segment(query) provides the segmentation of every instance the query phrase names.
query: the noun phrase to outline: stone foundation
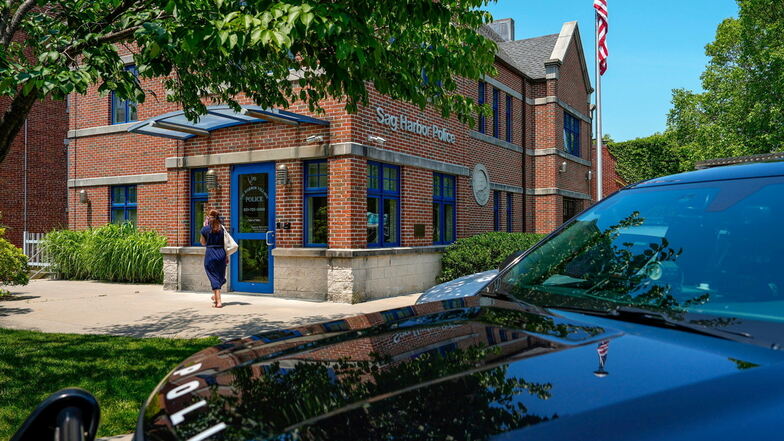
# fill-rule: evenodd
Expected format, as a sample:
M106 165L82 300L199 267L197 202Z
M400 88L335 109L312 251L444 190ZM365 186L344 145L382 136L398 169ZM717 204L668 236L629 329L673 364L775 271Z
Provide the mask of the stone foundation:
M291 297L347 303L356 303L380 298L421 292L433 286L441 267L441 252L444 246L374 249L336 249L278 248L272 251L275 258L275 294L284 297Z
M355 303L387 297L421 292L433 286L441 268L441 253L443 246L373 249L324 249L302 248L277 248L273 250L274 262L274 294L279 297L348 303ZM210 292L210 285L203 268L205 247L166 247L161 249L164 261L164 290ZM228 282L223 291L230 290ZM227 271L227 281L230 273L230 267Z
M165 247L161 249L163 255L164 284L164 290L210 292L211 288L209 280L204 269L204 257L206 248L202 247ZM227 293L230 283L230 268L227 266L227 282L222 291Z

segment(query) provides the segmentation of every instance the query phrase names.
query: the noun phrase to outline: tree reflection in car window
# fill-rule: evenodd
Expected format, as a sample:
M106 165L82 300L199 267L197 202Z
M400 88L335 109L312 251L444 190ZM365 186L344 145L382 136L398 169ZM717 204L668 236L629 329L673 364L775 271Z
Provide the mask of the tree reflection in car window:
M553 237L540 245L496 282L496 290L513 296L525 302L541 306L557 304L601 309L613 304L641 307L674 312L687 311L728 318L784 322L784 240L780 223L784 216L784 178L778 177L666 186L623 191L578 217ZM716 326L733 326L743 324L738 320L713 320Z

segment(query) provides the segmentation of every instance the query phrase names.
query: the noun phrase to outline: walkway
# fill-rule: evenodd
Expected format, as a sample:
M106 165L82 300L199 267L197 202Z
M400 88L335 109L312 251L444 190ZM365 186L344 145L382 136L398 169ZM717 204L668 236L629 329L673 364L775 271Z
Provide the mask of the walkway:
M26 287L8 287L16 296L15 300L0 301L0 328L22 329L52 332L119 335L139 337L168 337L187 338L215 336L225 339L244 336L255 333L399 307L413 304L418 295L411 295L378 300L354 305L293 300L263 296L223 294L224 309L212 308L208 293L200 293L163 291L161 285L138 285L103 283L90 281L68 281L34 280Z

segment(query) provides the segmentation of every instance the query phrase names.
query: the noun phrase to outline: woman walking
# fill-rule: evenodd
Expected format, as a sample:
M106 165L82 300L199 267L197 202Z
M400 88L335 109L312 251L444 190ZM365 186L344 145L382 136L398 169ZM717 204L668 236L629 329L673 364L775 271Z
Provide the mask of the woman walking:
M220 220L219 213L215 210L211 210L208 215L208 225L202 227L200 241L206 248L204 263L205 270L210 281L211 287L213 291L212 301L215 308L222 308L221 295L221 288L226 282L226 267L229 260L224 248L224 230Z

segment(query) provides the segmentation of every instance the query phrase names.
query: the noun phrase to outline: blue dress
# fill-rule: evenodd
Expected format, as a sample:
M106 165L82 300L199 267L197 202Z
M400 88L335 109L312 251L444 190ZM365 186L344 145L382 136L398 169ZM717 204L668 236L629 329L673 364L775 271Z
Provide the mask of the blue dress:
M226 255L224 247L224 234L223 229L217 232L212 232L211 226L206 226L201 229L201 234L206 240L206 250L204 262L204 266L211 285L212 290L221 289L226 282Z

